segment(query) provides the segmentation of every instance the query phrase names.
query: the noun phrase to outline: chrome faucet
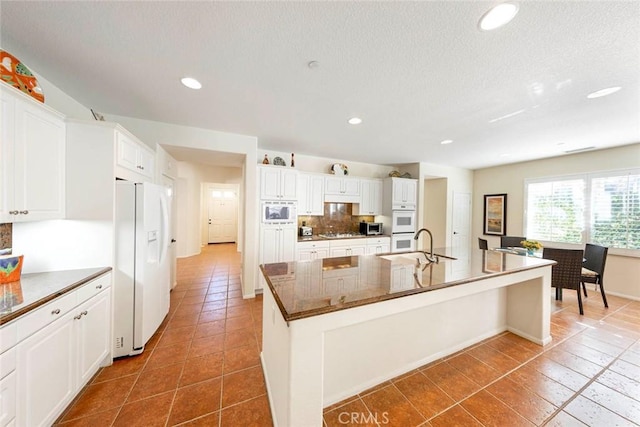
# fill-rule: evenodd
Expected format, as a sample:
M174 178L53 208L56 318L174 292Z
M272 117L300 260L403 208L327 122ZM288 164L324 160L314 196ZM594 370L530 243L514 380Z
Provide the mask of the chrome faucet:
M426 259L428 263L437 263L439 262L438 257L434 255L433 250L433 238L432 234L429 230L425 228L421 228L421 229L417 231L414 237L414 240L418 240L419 237L422 232L426 232L429 235L430 239L430 249L429 253L423 250L422 252L425 256Z

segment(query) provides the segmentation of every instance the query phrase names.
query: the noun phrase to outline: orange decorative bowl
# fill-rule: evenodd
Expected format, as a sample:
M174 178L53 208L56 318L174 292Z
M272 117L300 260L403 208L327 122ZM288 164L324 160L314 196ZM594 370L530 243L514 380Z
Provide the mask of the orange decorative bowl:
M0 78L6 83L15 87L39 101L44 103L44 94L36 78L26 66L17 58L4 50L0 50Z
M23 255L5 255L0 257L0 283L8 283L15 282L20 280L22 267L23 263Z

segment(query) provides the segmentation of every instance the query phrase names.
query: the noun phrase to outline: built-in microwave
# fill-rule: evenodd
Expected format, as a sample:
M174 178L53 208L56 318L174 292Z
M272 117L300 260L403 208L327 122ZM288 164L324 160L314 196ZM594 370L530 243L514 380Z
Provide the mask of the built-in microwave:
M262 201L261 218L262 223L272 224L297 223L297 204L293 201Z
M417 231L416 222L416 218L415 211L392 211L392 223L391 232L392 234L399 233L414 233Z

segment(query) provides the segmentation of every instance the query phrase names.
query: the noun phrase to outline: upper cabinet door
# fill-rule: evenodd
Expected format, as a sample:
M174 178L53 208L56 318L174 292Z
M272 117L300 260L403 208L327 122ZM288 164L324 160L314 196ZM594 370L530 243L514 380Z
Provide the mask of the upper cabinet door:
M2 125L2 162L3 170L1 212L3 221L14 222L55 219L64 219L65 197L65 125L63 117L37 102L9 93L7 89L2 88L2 108L3 112ZM10 173L11 179L5 178Z
M121 170L116 172L118 177L133 180L148 182L152 181L154 177L155 154L141 142L135 138L123 132L116 131L116 162L118 166L136 174L135 176Z
M261 199L266 200L297 200L297 180L298 178L297 171L280 167L260 167L260 177Z

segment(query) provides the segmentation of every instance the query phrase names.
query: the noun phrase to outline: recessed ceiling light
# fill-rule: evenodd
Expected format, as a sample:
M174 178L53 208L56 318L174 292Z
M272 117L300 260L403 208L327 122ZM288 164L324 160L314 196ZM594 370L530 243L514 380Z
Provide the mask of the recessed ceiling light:
M447 139L448 140L444 140L440 142L441 145L445 145L450 144L454 141L453 140Z
M518 5L511 3L502 3L492 8L482 16L479 22L479 26L481 30L488 31L496 29L508 23L514 18L518 11Z
M182 84L187 87L193 89L199 89L203 86L202 85L199 81L193 78L189 77L185 77L181 79Z
M589 94L588 96L587 94L587 98L592 99L606 96L616 92L620 90L622 88L620 87L609 87L611 88L606 88Z
M357 117L353 117L348 120L348 123L353 125L357 125L362 123L362 119L361 119Z

